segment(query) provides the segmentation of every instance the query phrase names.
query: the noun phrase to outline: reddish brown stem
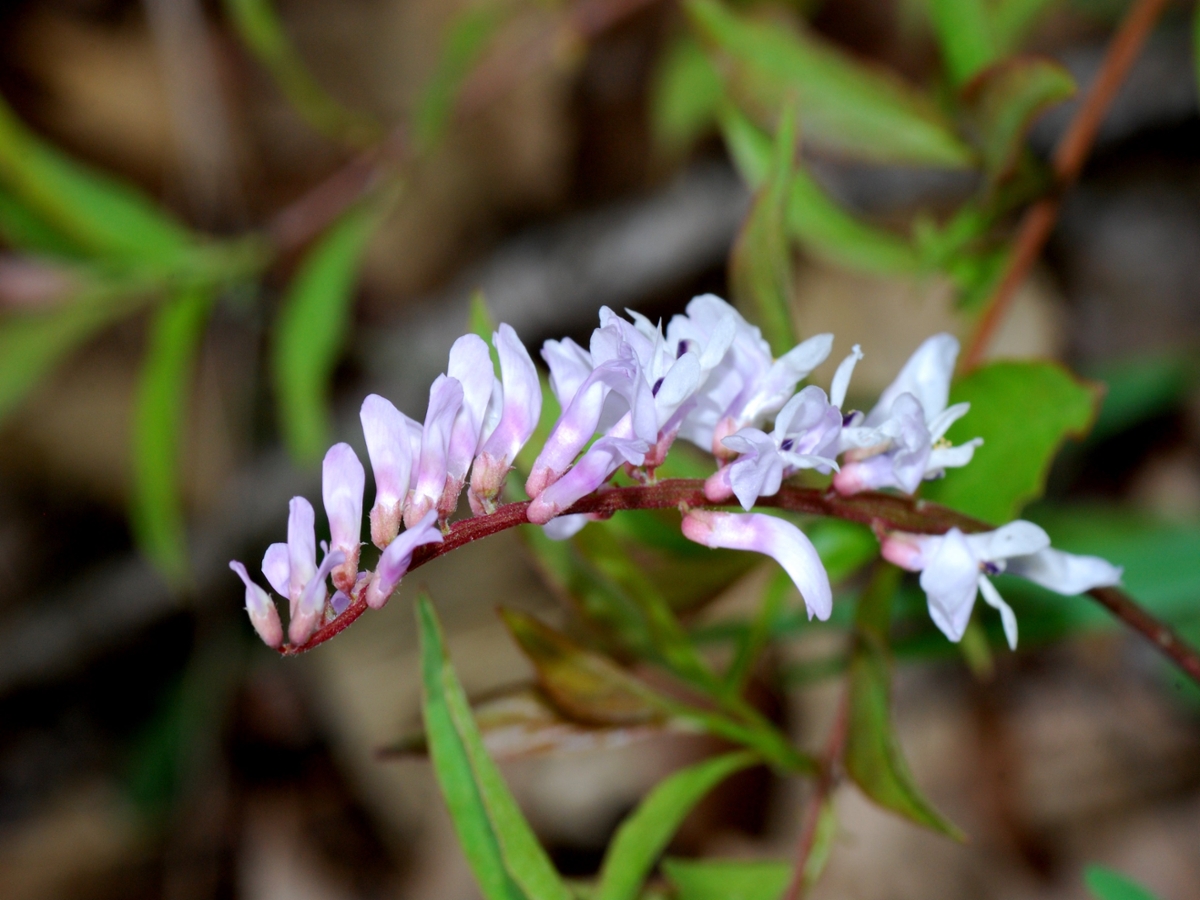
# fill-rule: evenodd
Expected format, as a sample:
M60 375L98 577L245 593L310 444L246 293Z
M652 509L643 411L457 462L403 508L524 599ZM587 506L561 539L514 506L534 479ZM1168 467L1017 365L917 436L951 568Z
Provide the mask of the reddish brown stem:
M849 714L849 690L846 689L839 703L838 710L823 753L821 770L813 795L808 804L797 845L795 864L791 880L781 900L800 900L805 890L805 874L817 839L822 809L840 779L840 765L848 734Z
M1027 210L1022 218L1007 267L978 325L962 360L963 370L969 370L979 365L1012 304L1018 289L1040 255L1058 217L1063 192L1077 180L1107 112L1165 7L1167 0L1138 0L1126 15L1110 43L1100 71L1056 148L1053 158L1056 186L1054 194L1037 201Z
M832 491L785 484L775 496L760 498L759 505L805 514L825 516L863 523L876 529L941 535L954 526L967 534L993 530L991 525L928 501L875 492L866 492L845 498ZM674 479L647 485L616 487L598 491L578 501L565 514L586 513L608 516L623 510L713 506L706 498L702 479ZM1129 627L1149 639L1160 651L1200 684L1200 655L1168 627L1115 587L1092 590L1089 594ZM410 571L471 542L528 523L526 501L504 505L491 514L458 521L451 526L442 543L417 548ZM304 646L285 645L280 651L284 656L296 655L316 647L343 631L368 609L363 599L357 599L340 616L321 627Z

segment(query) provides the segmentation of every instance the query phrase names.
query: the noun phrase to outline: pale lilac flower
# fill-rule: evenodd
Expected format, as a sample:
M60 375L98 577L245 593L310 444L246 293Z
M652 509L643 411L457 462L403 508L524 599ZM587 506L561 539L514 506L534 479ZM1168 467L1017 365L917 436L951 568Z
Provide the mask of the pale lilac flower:
M283 640L282 627L276 606L268 593L251 580L244 565L237 561L230 561L229 566L238 575L245 585L245 607L253 627L267 646L278 649L282 644Z
M508 324L502 324L492 338L499 357L502 383L498 392L503 400L498 421L485 438L480 451L474 462L468 499L476 516L494 510L495 500L516 457L536 428L541 415L542 393L537 371L528 352L514 330Z
M421 448L412 488L409 493L404 512L404 523L410 528L423 519L430 509L435 509L444 491L447 475L447 450L454 421L463 401L463 388L458 380L443 374L437 377L430 388L430 398L422 434Z
M939 334L928 339L917 349L865 419L848 422L842 429L841 448L847 452L846 461L834 479L834 488L846 496L864 490L892 487L912 494L923 480L940 477L947 468L965 466L982 441L979 437L953 448L943 438L951 425L969 411L969 403L960 403L947 408L950 384L959 347L958 341L950 334Z
M365 479L364 469L353 449L347 443L339 443L331 447L324 458L322 488L324 505L330 526L331 549L343 553L344 561L333 573L334 584L341 590L349 592L357 579L361 540L362 511Z
M559 515L581 498L591 493L611 477L622 464L642 465L647 447L645 442L635 438L622 438L610 434L597 439L575 465L531 501L526 513L529 521L536 524L546 524Z
M389 401L379 395L371 394L363 401L360 417L376 484L376 499L370 513L371 535L373 543L382 550L398 533L405 500L408 492L414 454L412 449L413 437L408 418ZM419 456L420 431L417 425L416 443Z
M464 480L481 443L481 437L487 411L496 383L493 365L487 343L476 334L468 334L459 338L451 348L447 375L459 381L463 391L463 401L455 417L447 445L446 468L446 479L438 507L441 518L448 519L455 511Z
M842 412L830 402L821 388L810 385L795 395L778 414L773 432L769 435L757 428L745 428L723 440L724 446L739 454L735 461L721 468L706 481L705 490L708 500L722 502L735 494L744 509L750 510L761 496L772 496L778 492L783 480L801 469L810 468L826 473L838 467L835 458L842 422Z
M1096 587L1115 585L1121 580L1121 569L1098 557L1072 555L1050 548L1050 541L1043 529L1026 520L1018 520L991 532L967 535L955 528L940 536L892 533L882 539L882 556L902 568L921 572L920 583L927 596L929 612L935 623L951 641L959 641L966 629L977 593L981 593L988 604L999 611L1008 643L1014 650L1017 644L1016 616L987 577L1006 572L1024 577L1060 594L1074 595Z
M542 526L544 534L551 540L562 541L571 538L592 520L591 515L585 513L559 516L551 520Z
M306 498L297 496L289 502L288 533L287 543L276 543L269 546L262 561L262 570L264 575L277 592L289 599L291 616L295 615L296 605L304 588L316 572L315 514L312 506Z
M382 608L411 566L413 553L416 548L423 545L442 542L443 536L437 525L437 511L430 509L422 519L402 532L383 552L366 592L366 603L373 609Z
M345 556L341 551L335 550L326 554L313 577L309 580L295 605L293 614L289 623L289 639L291 643L298 646L306 643L323 619L328 595L326 581L333 569L345 563Z
M795 391L795 386L827 357L832 347L832 334L817 335L803 342L776 360L758 328L750 324L730 305L716 296L709 294L696 297L688 305L685 316L675 316L667 327L667 343L671 346L705 346L720 329L732 326L734 335L728 350L706 376L695 396L696 402L683 419L678 435L720 458L730 458L733 454L722 443L724 438L746 427L759 427L781 409Z
M754 551L772 557L781 565L792 579L804 599L810 620L814 615L821 620L829 619L832 608L832 592L827 573L812 543L800 529L783 519L759 513L729 513L704 510L691 510L683 517L682 528L684 535L691 540L709 547Z
M590 353L570 338L565 338L561 341L548 340L544 343L541 354L550 371L549 380L551 388L562 410L568 407L583 383L594 368L594 364Z

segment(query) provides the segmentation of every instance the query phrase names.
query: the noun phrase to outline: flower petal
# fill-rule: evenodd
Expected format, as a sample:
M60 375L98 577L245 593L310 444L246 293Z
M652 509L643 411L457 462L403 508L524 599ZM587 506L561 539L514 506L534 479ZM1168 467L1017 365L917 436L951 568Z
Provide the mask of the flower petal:
M287 543L273 543L268 548L263 558L261 566L262 572L276 592L285 597L289 597L290 591L290 576L289 549Z
M1097 587L1112 586L1120 583L1123 569L1099 557L1071 554L1048 547L1029 555L1011 558L1006 571L1023 577L1058 593L1069 596L1080 594Z
M411 566L413 552L417 547L432 543L441 543L444 537L436 524L437 510L429 510L423 518L400 534L383 552L367 590L366 601L371 608L378 609L385 604Z
M576 534L592 520L587 513L576 514L556 517L542 526L544 534L551 540L558 541L567 540Z
M1005 635L1010 648L1015 651L1017 646L1018 634L1017 622L1015 614L986 575L981 575L979 579L979 589L984 599L990 606L999 611Z
M305 586L312 578L316 570L315 514L311 504L305 497L297 496L290 500L288 526L289 584L287 595L294 605L298 601Z
M928 562L920 577L920 584L927 596L929 611L935 623L950 640L957 642L961 639L968 623L978 588L980 574L979 563L961 531L953 527L929 553Z
M975 557L980 561L997 562L1019 556L1026 556L1050 546L1050 539L1043 529L1031 522L1024 520L1017 520L990 532L969 535L966 539Z
M459 381L463 391L462 403L454 419L447 446L447 478L461 484L478 450L486 412L496 379L488 344L476 334L466 334L456 340L450 351L446 375Z
M932 336L922 343L909 359L896 378L881 395L876 405L868 415L865 424L869 426L877 426L890 416L892 405L897 397L905 393L913 394L922 406L927 421L935 418L945 409L948 400L950 383L959 349L959 342L951 335L944 333Z
M345 554L347 564L351 562L356 570L360 547L365 471L354 450L347 443L339 443L332 446L324 457L322 487L324 507L329 521L332 548ZM353 586L353 575L349 583Z
M423 430L420 454L414 480L415 484L406 502L404 521L410 527L422 519L428 511L436 505L443 492L447 477L447 454L449 438L454 421L463 400L463 389L458 380L442 374L434 381L430 389L430 398Z
M274 648L281 647L283 640L282 627L276 606L267 592L251 580L244 565L237 561L230 561L229 566L245 584L245 607L253 627L267 646Z
M839 365L831 382L829 398L831 404L839 409L843 408L845 398L853 372L857 363L864 357L860 345L854 344L851 352Z

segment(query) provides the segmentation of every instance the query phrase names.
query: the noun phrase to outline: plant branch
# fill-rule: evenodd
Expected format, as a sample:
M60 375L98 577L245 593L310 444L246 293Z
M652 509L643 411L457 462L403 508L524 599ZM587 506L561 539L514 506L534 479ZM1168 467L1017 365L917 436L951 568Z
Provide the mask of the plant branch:
M806 872L816 843L823 808L840 778L840 764L848 735L850 694L848 686L844 691L823 754L821 771L812 796L807 807L796 851L796 859L791 880L781 900L800 900L806 889Z
M1101 69L1055 150L1052 161L1056 182L1054 193L1031 204L1022 218L1007 267L988 304L962 360L963 370L969 370L979 365L1012 304L1017 291L1041 253L1059 215L1063 194L1078 178L1091 150L1102 122L1166 5L1167 0L1136 0L1110 42Z
M785 484L775 496L760 498L759 505L805 514L825 516L867 524L877 531L881 529L940 535L955 527L968 534L994 530L991 525L928 501L872 491L844 498L832 491ZM713 506L704 495L704 481L697 479L674 479L651 484L603 489L581 499L564 514L588 513L603 519L623 510ZM1169 628L1117 588L1099 588L1088 593L1130 628L1142 635L1200 684L1200 654ZM491 514L453 522L442 543L418 547L409 572L464 545L528 522L526 501L504 505ZM309 642L301 646L285 645L280 651L284 656L297 655L323 643L347 628L368 609L364 599L357 595L349 608L316 631Z

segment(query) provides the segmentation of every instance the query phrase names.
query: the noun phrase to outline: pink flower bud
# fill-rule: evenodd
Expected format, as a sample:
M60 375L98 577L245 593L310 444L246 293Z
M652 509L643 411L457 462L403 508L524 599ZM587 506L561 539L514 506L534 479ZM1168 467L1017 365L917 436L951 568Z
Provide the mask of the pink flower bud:
M366 601L371 608L378 609L383 607L410 567L414 550L425 544L442 542L443 536L436 524L437 512L431 509L420 521L400 534L384 551L376 568L375 574L367 588Z
M391 402L376 394L371 394L362 403L360 417L376 484L376 498L370 514L372 542L381 549L387 546L399 531L404 501L408 492L413 459L412 440L407 418Z
M230 561L229 566L245 584L245 607L254 628L266 645L277 649L282 645L283 639L282 627L276 606L267 592L251 580L244 565L237 561Z
M330 527L331 549L342 553L345 561L333 571L333 583L342 591L349 592L355 583L360 552L362 509L365 479L365 471L353 449L347 443L339 443L331 447L323 460L323 500Z

